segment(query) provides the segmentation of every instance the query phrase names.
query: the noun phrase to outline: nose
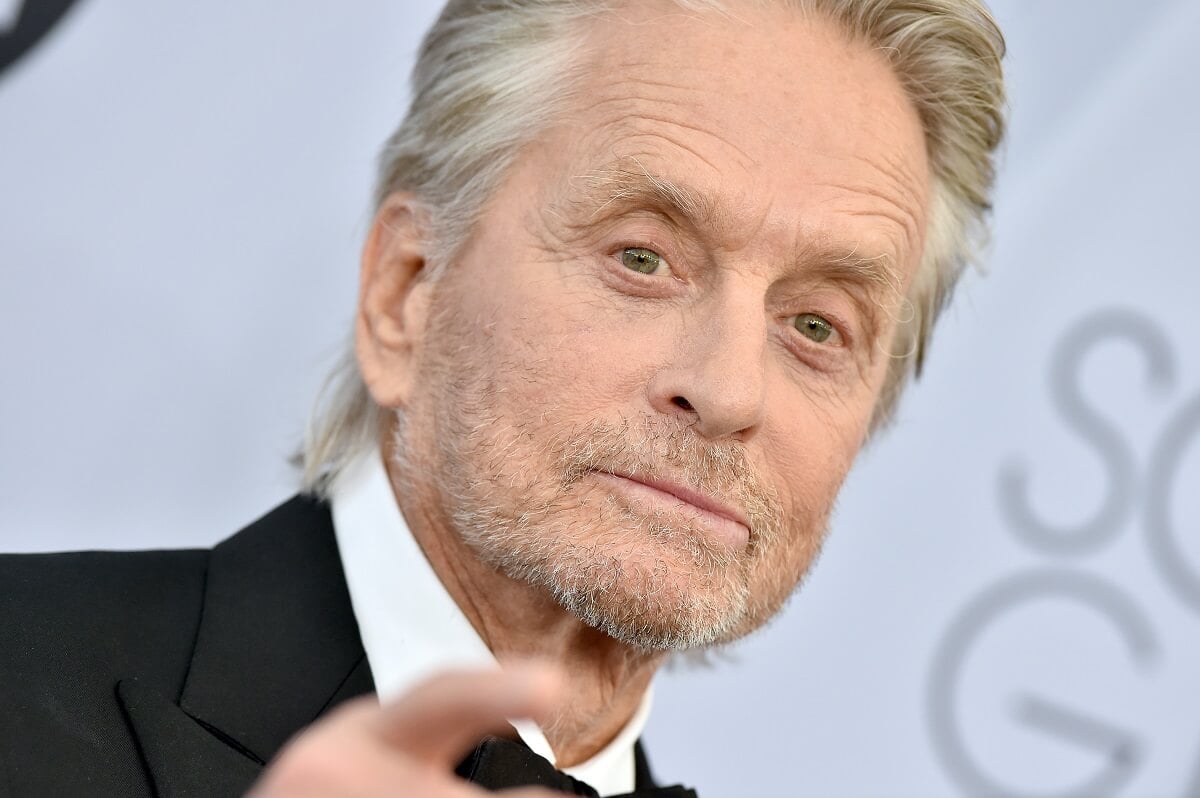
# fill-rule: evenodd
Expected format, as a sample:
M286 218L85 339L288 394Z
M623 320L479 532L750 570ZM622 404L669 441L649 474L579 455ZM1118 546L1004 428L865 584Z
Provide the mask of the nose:
M732 437L744 439L761 425L765 407L768 332L761 296L746 296L741 298L727 297L684 312L685 321L671 351L648 385L650 403L658 412L685 417L697 433L710 440Z

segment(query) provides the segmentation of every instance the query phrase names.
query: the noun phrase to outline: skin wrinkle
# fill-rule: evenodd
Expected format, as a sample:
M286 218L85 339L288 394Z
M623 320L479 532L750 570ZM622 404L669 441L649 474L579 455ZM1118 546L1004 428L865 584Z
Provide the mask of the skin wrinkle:
M579 180L609 191L605 195L573 197L567 201L576 206L579 220L573 224L567 216L557 212L553 215L564 227L577 233L592 232L594 227L633 209L650 208L659 211L667 218L696 235L703 235L704 229L721 228L719 235L727 235L739 223L718 220L735 218L736 214L722 213L721 208L736 205L727 200L723 203L712 203L707 196L688 187L651 174L643 167L639 171L610 167L589 174ZM902 280L890 251L868 256L858 256L858 247L840 249L835 245L817 255L796 259L816 263L815 270L825 270L832 275L840 274L849 280L884 286L897 293ZM751 229L751 235L765 224L765 214L761 214ZM715 250L720 249L714 236L707 243ZM807 265L794 267L798 271L815 268ZM808 244L810 250L819 248Z
M867 158L855 155L843 156L847 162L861 164L872 172L871 178L884 178L883 185L873 186L866 182L850 183L828 183L829 187L838 188L853 194L862 193L877 198L901 212L903 220L900 224L915 240L923 234L916 222L915 201L924 195L919 187L921 182L911 178L907 179L898 179L893 168L885 166L887 159L880 157Z
M911 227L912 216L892 198L883 192L861 185L825 184L829 188L842 191L852 196L842 200L856 201L860 195L878 200L871 208L855 211L847 211L855 215L871 215L886 219L894 223L901 233L906 245L913 240L916 233Z
M753 163L751 158L742 150L733 143L714 133L705 130L701 126L672 119L665 115L657 115L642 111L626 123L632 127L639 125L645 126L651 123L655 123L691 133L697 133L722 145L741 155L744 163ZM639 134L642 135L667 137L665 132L656 129L653 133L648 131ZM713 168L718 169L714 163L705 158L705 162ZM686 103L677 103L681 107L686 107Z
M717 241L741 225L733 220L736 216L720 209L739 205L731 201L715 202L707 195L653 174L637 159L629 158L591 172L568 183L573 189L584 185L586 190L569 194L564 203L570 206L569 212L554 211L552 217L565 232L554 237L560 243L592 235L598 226L630 214L633 210L650 209L666 218L690 237L703 235L704 230L714 228L718 231L715 236L707 236L706 247L713 251L720 249ZM896 318L892 306L902 299L900 272L887 252L871 256L859 256L856 249L823 248L807 243L807 252L790 268L796 273L814 275L840 287L852 297L866 322L866 338L876 338L884 319ZM880 347L868 347L865 354L870 361L879 353ZM756 221L759 229L766 222L764 212ZM809 280L810 289L821 284L819 280Z
M669 141L668 149L677 149L689 154L709 168L713 172L719 172L718 161L709 156L704 155L695 145L672 141L663 133L658 131L652 132L625 131L621 136L621 144L627 148L626 154L630 157L637 157L642 154L638 150L650 153L655 151L654 145L664 140ZM615 145L612 151L616 151Z
M647 168L635 160L637 166L654 190L667 185L668 191L654 191L667 201L661 204L679 206L685 216L700 217L704 224L692 223L692 227L699 228L714 223L716 216L703 194L684 186L674 186L671 182L649 174ZM608 203L615 203L629 194L635 197L639 195L653 192L638 191L637 181L640 176L634 170L617 167L607 167L587 176L584 181L595 183L610 180L619 184L629 184L630 188L619 188L611 193L606 203L599 205L595 212L598 217L605 210ZM850 188L839 186L845 190L871 194L881 199L889 206L899 206L904 193L898 190L898 196L890 197L880 192L868 191L862 192L859 187ZM913 230L917 223L907 209L906 215L882 215L905 227L907 233L915 234ZM894 288L899 282L893 269L887 280ZM902 245L892 247L894 251L901 250ZM573 202L586 202L586 199L577 199ZM679 198L685 198L684 202L679 202Z
M611 141L602 141L595 151L602 152L614 147L615 143L630 144L643 134L652 138L659 136L668 139L672 145L685 148L715 172L719 172L719 159L713 155L700 152L695 145L667 135L662 131L655 129L655 123L700 135L704 141L717 143L719 152L729 151L737 155L735 162L747 168L755 161L744 148L713 130L680 118L673 118L669 111L693 113L707 104L704 93L694 88L678 86L668 90L684 95L678 98L651 96L643 87L670 87L671 84L658 80L647 83L640 74L636 79L620 81L604 88L593 102L593 109L597 111L613 105L612 111L598 128L612 128L614 135ZM654 66L641 61L595 64L598 74L620 75L627 71L652 68ZM621 89L629 89L629 94L622 94Z
M687 109L695 109L696 99L704 96L693 87L677 82L641 75L636 78L621 77L628 71L655 69L653 63L643 60L624 60L619 62L604 64L615 77L603 86L593 101L593 107L597 108L606 103L614 103L622 105L652 104L661 103ZM709 72L704 74L708 78L716 77L717 73Z
M610 221L634 210L651 210L660 213L678 226L687 228L692 235L700 238L706 229L716 229L720 233L706 237L713 239L727 236L739 225L738 212L728 210L741 205L727 199L717 202L710 195L651 172L637 156L629 156L619 161L592 171L573 181L572 185L583 184L591 191L569 195L563 203L575 210L576 219L573 223L568 215L561 217L568 228L580 232L593 230L596 225Z
M904 240L902 244L894 247L895 251L918 245L923 242L925 231L919 227L915 212L910 203L904 200L912 195L912 188L898 187L889 192L862 185L831 185L830 187L877 198L880 202L880 208L872 210L897 224Z
M897 197L901 198L917 194L920 181L907 166L885 151L869 164L891 179L892 185L896 190ZM855 158L861 162L867 162L861 158Z

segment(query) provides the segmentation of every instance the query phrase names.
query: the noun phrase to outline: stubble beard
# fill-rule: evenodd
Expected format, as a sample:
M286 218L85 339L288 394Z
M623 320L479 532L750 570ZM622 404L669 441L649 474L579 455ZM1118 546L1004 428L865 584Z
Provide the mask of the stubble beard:
M426 403L415 406L422 421L417 451L404 414L397 414L393 451L397 469L415 489L422 482L461 539L487 564L512 579L545 591L562 607L586 624L639 651L692 650L734 640L760 627L781 608L815 558L824 537L827 512L807 519L787 518L774 493L758 478L740 442L708 442L676 418L646 416L573 425L555 421L549 409L529 407L523 414L500 405L507 394L497 375L520 373L521 365L506 364L486 353L455 346L453 358L441 358L424 374ZM664 478L739 504L746 511L750 533L746 546L733 550L715 542L707 531L672 512L649 512L614 495L593 475L598 472L653 479ZM802 562L799 574L786 565Z

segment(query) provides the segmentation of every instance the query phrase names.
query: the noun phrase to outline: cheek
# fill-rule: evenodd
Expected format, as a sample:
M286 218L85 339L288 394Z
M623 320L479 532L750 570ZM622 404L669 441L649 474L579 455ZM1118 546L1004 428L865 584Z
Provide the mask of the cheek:
M573 290L554 279L547 281L547 292L526 290L508 293L495 308L487 332L501 368L501 377L522 402L532 402L548 411L559 410L593 420L611 407L616 414L629 414L635 407L653 373L662 347L652 337L656 332L616 312L592 292Z
M766 473L772 475L783 506L794 520L804 520L810 525L821 522L831 509L837 494L853 462L867 423L849 406L816 409L802 405L796 405L797 413L787 424L776 424L764 430L762 449L768 459Z

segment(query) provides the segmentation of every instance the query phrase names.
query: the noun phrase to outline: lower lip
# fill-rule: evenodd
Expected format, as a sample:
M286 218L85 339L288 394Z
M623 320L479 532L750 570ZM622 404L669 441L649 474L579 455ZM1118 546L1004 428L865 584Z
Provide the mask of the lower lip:
M631 479L603 472L594 472L596 476L614 487L621 493L656 510L664 509L673 510L689 520L700 524L715 541L731 549L741 549L747 545L749 538L749 530L745 525L727 517L699 507L672 494Z

